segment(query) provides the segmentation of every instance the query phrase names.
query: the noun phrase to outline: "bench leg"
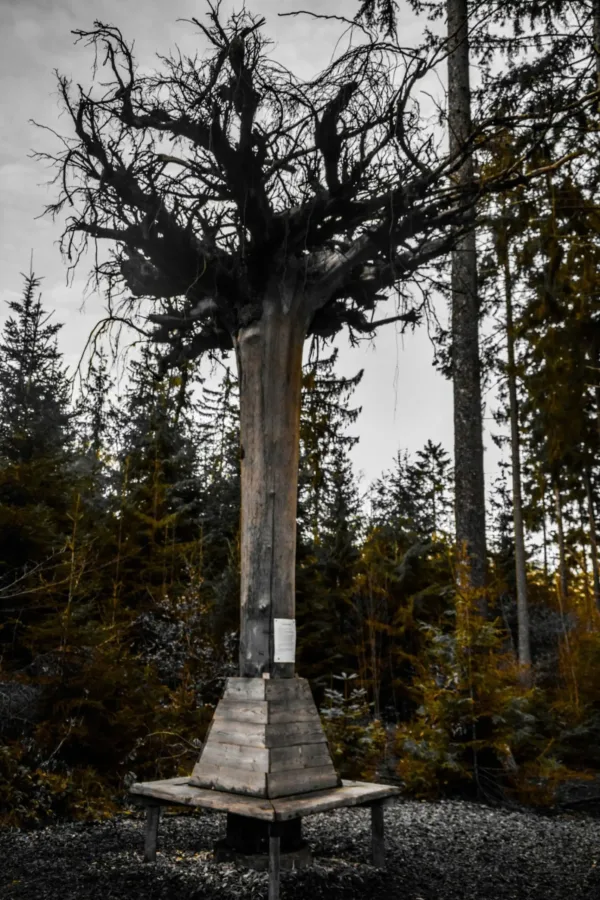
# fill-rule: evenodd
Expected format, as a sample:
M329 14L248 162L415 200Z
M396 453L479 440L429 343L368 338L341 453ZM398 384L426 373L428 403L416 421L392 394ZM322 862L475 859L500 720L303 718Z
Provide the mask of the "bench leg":
M269 877L268 900L279 900L280 894L280 831L278 827L278 823L271 823L269 830Z
M372 860L375 867L383 868L385 864L384 824L384 806L383 802L374 802L371 807L372 845Z
M159 818L160 816L160 806L156 805L148 805L146 812L146 822L145 837L144 862L156 862L156 856Z

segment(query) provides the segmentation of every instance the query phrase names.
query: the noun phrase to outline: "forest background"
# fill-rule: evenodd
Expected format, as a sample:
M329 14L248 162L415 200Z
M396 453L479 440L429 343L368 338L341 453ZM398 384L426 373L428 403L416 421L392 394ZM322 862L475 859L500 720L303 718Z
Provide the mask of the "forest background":
M298 671L310 679L337 766L343 776L394 780L422 798L456 792L541 805L551 803L560 781L597 773L600 732L600 582L597 547L600 405L595 141L598 123L583 112L579 144L569 160L535 184L490 201L488 222L478 233L484 383L498 388L496 441L510 453L505 430L516 386L531 670L519 668L513 472L505 462L488 499L488 614L482 617L477 593L458 588L452 459L448 448L430 440L415 454L399 450L389 469L361 492L351 461L361 413L352 400L363 373L345 379L336 372L337 352L314 340L303 377L297 555ZM160 347L143 343L128 368L125 390L115 395L113 363L102 349L92 358L87 378L75 395L56 341L62 323L53 323L34 271L30 271L2 329L0 367L0 817L6 825L34 825L65 814L80 817L109 814L122 805L129 782L189 773L227 676L236 673L239 602L239 429L235 367L226 357L213 369L211 388L197 366L159 377ZM545 28L546 40L536 48L526 43L519 4L504 25L513 54L537 52L527 76L540 87L549 67L563 66L562 75L597 84L593 21L560 17L549 3L527 12L535 29ZM437 366L452 378L449 333L430 316ZM491 167L515 151L507 137L483 163ZM541 163L557 152L550 135L539 151Z

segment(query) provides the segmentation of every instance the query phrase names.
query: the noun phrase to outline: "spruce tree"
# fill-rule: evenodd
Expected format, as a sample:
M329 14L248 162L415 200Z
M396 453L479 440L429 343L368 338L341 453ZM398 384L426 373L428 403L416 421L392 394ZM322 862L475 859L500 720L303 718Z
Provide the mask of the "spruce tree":
M8 302L11 313L4 324L0 347L0 583L2 587L0 601L5 628L0 631L0 637L13 664L29 662L34 651L29 642L30 630L45 616L54 585L61 582L60 562L71 531L69 515L75 477L72 468L76 436L73 411L69 408L70 386L57 344L57 336L62 324L50 323L51 313L44 308L39 290L41 280L31 271L25 278L22 299Z

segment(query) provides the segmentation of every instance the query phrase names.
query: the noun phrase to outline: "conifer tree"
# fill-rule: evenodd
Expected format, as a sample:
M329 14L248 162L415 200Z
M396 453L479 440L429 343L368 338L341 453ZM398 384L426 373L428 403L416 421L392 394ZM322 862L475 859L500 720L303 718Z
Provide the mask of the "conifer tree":
M141 609L165 606L177 599L171 593L182 589L177 576L182 570L184 552L194 546L198 535L196 524L200 509L200 494L197 473L197 447L191 428L192 405L188 395L183 405L184 415L178 418L176 402L181 380L175 375L165 379L158 372L159 353L150 346L143 344L139 360L131 360L128 384L117 417L119 440L116 456L118 467L114 477L115 489L114 494L124 541L124 552L119 580L125 586L121 593L129 608Z
M72 467L76 434L73 413L69 406L70 386L57 344L57 336L62 324L50 322L51 314L44 308L39 290L41 280L32 271L25 277L22 299L8 302L11 313L4 324L0 347L0 583L3 587L0 599L5 624L12 623L12 627L0 630L0 640L8 641L15 658L28 663L29 652L23 647L27 632L41 615L52 590L52 584L60 580L60 557L70 532L69 513L72 489L75 479Z
M350 400L363 375L362 370L349 379L335 373L338 352L336 348L329 356L321 357L312 351L303 369L300 420L300 445L298 486L296 572L298 621L298 652L303 668L316 684L318 700L325 683L329 684L333 673L353 666L350 596L358 553L360 501L349 452L359 439L347 431L357 419L361 408L351 408ZM329 646L328 653L322 654L322 646Z

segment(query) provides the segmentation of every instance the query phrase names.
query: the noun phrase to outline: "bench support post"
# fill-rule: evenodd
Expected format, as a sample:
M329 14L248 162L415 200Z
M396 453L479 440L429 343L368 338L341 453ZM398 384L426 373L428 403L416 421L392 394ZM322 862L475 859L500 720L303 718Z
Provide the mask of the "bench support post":
M372 848L372 860L375 867L381 868L385 867L384 821L384 803L380 801L371 803Z
M269 826L269 877L268 900L279 900L280 896L280 830L278 822L272 822Z
M156 862L156 856L159 818L160 816L160 805L148 804L146 810L145 846L144 851L144 862Z

